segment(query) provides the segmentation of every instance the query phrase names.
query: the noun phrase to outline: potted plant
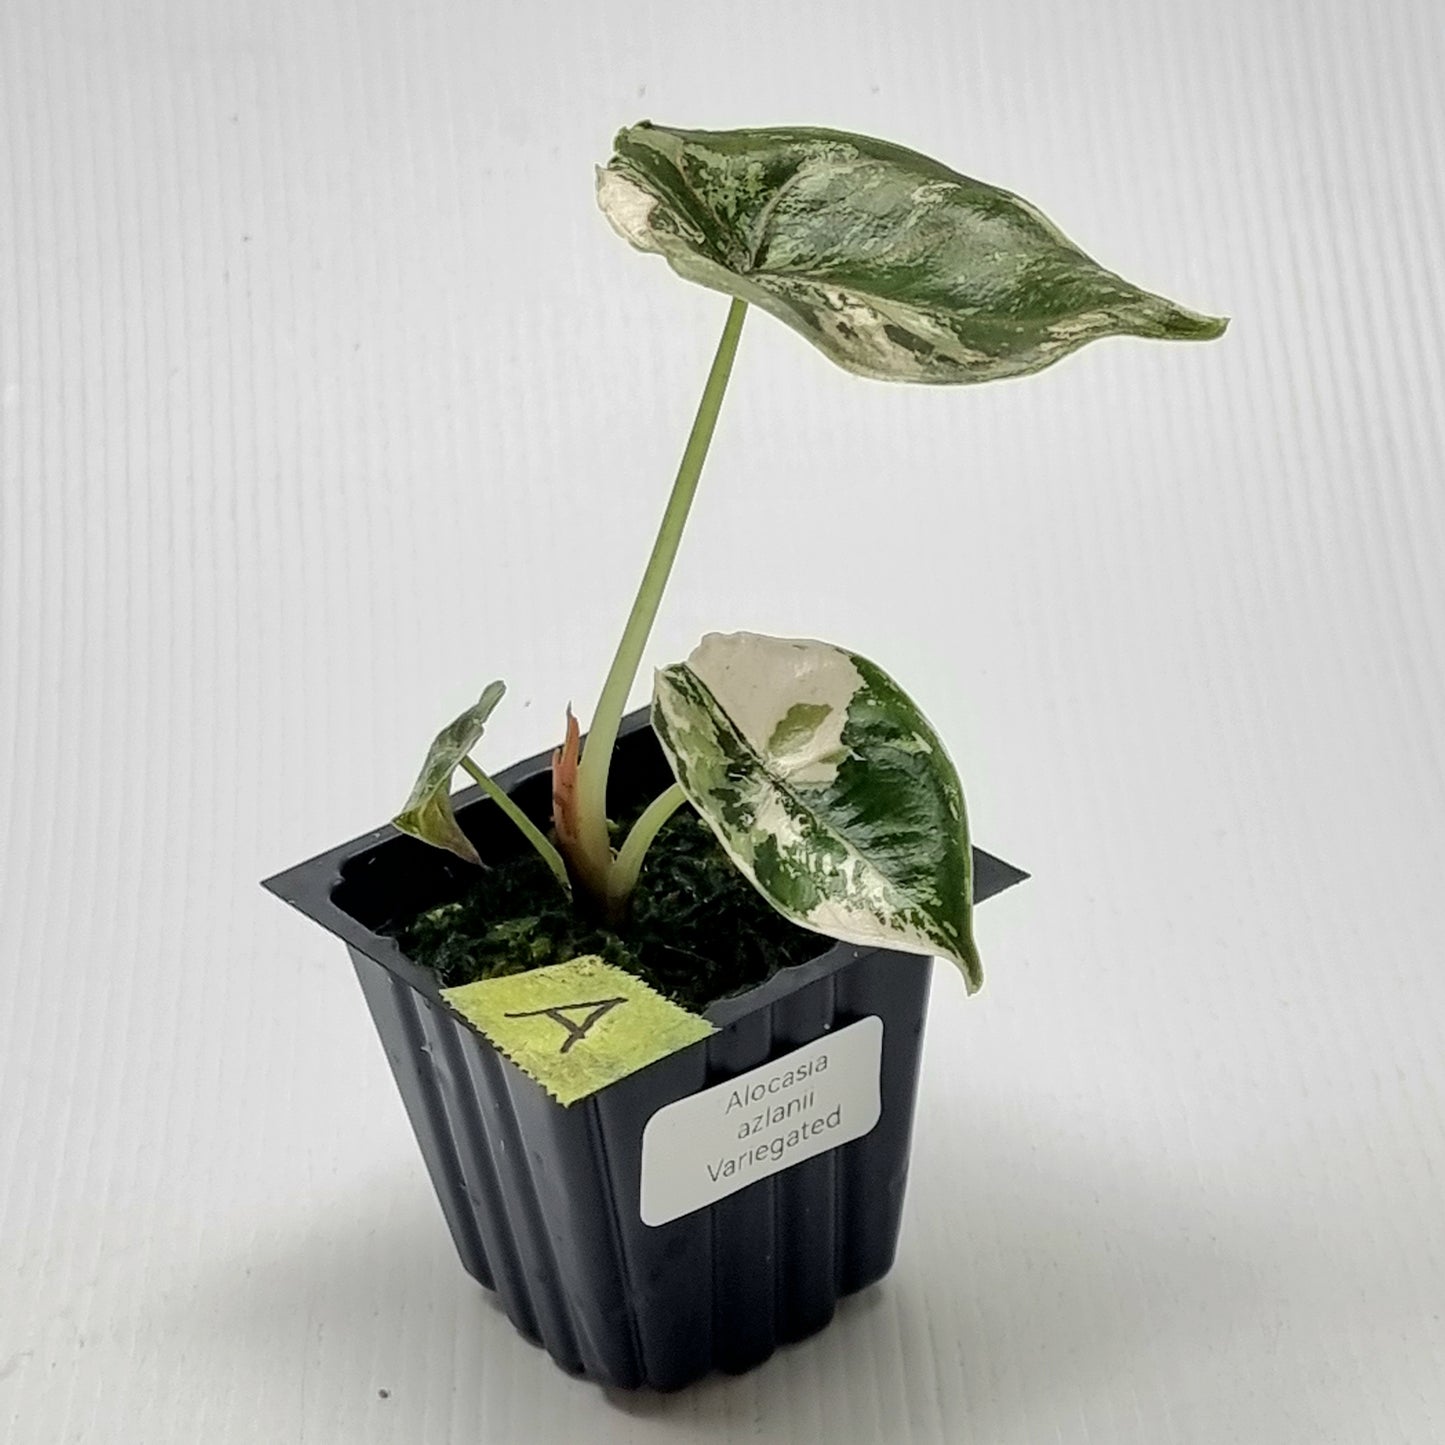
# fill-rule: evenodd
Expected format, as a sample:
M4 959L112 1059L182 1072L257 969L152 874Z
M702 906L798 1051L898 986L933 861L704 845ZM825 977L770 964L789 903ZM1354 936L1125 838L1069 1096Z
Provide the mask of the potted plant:
M266 885L341 936L349 949L465 1268L500 1295L513 1321L565 1367L613 1385L677 1388L716 1367L740 1371L827 1322L838 1298L883 1276L896 1249L932 955L953 960L971 992L982 982L972 929L973 903L1024 875L971 847L960 782L940 739L903 690L876 664L842 647L811 640L710 634L687 659L657 671L650 715L624 716L709 446L748 307L770 311L843 368L874 379L935 384L972 383L1034 373L1099 336L1211 339L1226 325L1139 289L1097 265L1027 202L890 143L821 129L681 131L644 123L621 131L597 185L603 214L634 247L662 255L679 275L732 297L725 326L660 529L585 741L569 711L561 747L492 776L470 756L504 690L497 682L435 739L411 796L394 823L277 876ZM458 768L475 786L451 795Z

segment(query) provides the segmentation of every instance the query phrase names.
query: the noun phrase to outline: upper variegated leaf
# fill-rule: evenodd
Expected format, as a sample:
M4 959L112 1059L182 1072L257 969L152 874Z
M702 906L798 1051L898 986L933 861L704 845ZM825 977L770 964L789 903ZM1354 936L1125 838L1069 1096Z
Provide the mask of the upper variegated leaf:
M483 735L485 723L505 692L504 682L494 681L485 688L479 700L439 733L432 744L412 792L401 813L392 820L396 827L431 844L449 850L469 862L480 865L480 857L457 823L450 799L451 779L456 769Z
M1210 339L1222 333L1226 321L1197 314L1133 285L1091 260L1032 205L1007 191L963 176L916 152L868 137L808 127L711 132L669 129L645 122L619 132L611 161L598 172L598 202L616 230L638 249L660 253L683 277L758 305L783 320L849 371L878 379L942 384L994 380L1038 371L1094 338L1120 334L1179 339Z
M838 939L951 958L963 970L970 992L981 986L981 968L972 936L972 859L962 788L940 740L914 704L881 669L857 655L824 643L741 634L709 634L687 660L657 673L652 724L684 791L739 868L783 914L805 927Z

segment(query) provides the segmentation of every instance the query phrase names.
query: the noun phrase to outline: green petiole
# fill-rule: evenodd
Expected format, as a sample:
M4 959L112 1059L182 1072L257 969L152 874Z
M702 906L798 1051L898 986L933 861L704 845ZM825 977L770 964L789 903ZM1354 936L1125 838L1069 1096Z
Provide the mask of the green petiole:
M612 864L608 880L608 915L615 920L625 911L627 901L636 885L646 852L660 829L686 799L680 784L675 783L654 800L636 821Z
M614 862L609 841L606 810L609 773L618 730L677 552L714 431L736 352L748 303L733 299L667 506L632 609L597 705L577 774L577 849L570 861L583 884L612 911L616 900L623 906L632 884L621 887L613 883Z
M506 793L468 756L461 759L461 766L519 829L547 864L567 894L571 896L572 889L566 865L556 848Z

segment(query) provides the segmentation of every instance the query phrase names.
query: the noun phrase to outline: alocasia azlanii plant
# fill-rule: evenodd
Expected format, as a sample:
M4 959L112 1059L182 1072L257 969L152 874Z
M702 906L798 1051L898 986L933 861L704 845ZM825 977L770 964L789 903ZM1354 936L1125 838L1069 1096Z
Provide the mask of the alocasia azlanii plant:
M1184 340L1217 338L1226 326L1132 285L1094 262L1028 202L903 148L861 136L805 127L715 132L675 130L644 123L622 131L598 180L598 202L613 227L637 249L661 254L678 274L734 298L662 523L580 757L575 721L554 760L553 842L520 812L469 756L503 690L498 682L436 739L398 827L476 862L448 802L452 775L460 765L507 811L581 906L615 921L623 915L649 843L682 801L691 801L742 873L787 917L826 936L952 958L973 990L982 979L971 927L971 853L961 785L941 742L911 700L878 666L838 646L746 634L708 635L688 659L657 672L651 720L678 781L648 806L617 850L612 847L605 807L613 746L706 457L749 303L778 316L846 370L883 380L947 385L1036 373L1094 338L1119 334Z

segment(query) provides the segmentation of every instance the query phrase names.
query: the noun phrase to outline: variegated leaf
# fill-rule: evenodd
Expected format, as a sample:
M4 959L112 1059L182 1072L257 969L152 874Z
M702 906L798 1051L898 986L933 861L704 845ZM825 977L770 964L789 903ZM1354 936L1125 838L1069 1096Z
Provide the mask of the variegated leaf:
M854 654L822 642L740 634L709 634L686 662L663 668L656 677L651 721L681 786L738 867L784 915L812 930L845 940L949 957L963 970L970 992L981 986L981 968L972 936L972 858L961 785L938 737L913 703L879 667Z
M397 828L436 846L449 850L469 862L480 865L480 857L457 823L450 799L451 779L456 769L483 735L484 725L505 691L504 682L494 681L486 687L478 701L441 731L433 741L415 785L401 813L392 820Z
M1192 312L1133 285L1091 260L1032 205L1007 191L963 176L916 152L868 137L808 127L715 132L675 130L645 122L619 132L611 161L598 172L598 201L614 228L636 248L661 254L683 277L758 305L783 320L849 371L878 379L942 384L994 380L1038 371L1095 338L1122 334L1175 339L1210 339L1221 334L1227 322Z

